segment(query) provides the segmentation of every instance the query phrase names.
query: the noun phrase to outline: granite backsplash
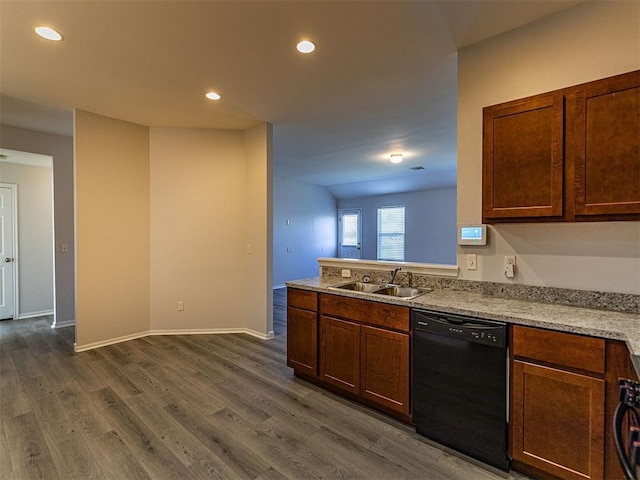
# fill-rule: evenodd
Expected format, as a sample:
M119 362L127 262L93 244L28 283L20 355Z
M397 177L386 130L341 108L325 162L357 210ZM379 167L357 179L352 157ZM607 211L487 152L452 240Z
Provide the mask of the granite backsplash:
M568 305L597 309L634 313L640 313L640 295L607 292L603 292L514 284L465 280L400 271L396 275L394 283L419 288L448 289L456 291L471 292L502 298ZM389 282L389 270L383 270L351 269L351 277L348 279L341 276L342 268L323 266L321 270L321 278L325 281L333 281L337 283L349 281L362 281L364 276L368 276L371 283L383 284Z

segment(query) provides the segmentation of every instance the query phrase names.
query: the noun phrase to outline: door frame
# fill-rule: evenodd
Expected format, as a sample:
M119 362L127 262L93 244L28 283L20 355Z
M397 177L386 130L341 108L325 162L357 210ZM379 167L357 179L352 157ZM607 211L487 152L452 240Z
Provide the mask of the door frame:
M342 220L343 214L356 213L358 218L357 233L358 240L357 247L359 254L359 259L362 259L362 250L363 246L362 233L362 207L355 207L351 208L338 208L338 258L347 258L342 256L343 231Z
M13 262L13 273L12 277L13 285L13 320L17 320L19 311L18 309L19 287L19 270L18 266L19 258L18 251L19 247L18 240L18 185L16 184L6 183L0 182L0 187L6 188L10 189L12 198L12 230L13 250L12 254Z

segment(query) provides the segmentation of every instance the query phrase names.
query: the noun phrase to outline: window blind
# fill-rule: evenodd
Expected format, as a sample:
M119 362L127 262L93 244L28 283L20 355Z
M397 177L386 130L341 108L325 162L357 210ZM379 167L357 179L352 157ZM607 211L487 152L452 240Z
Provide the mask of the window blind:
M383 260L404 261L405 233L405 206L395 206L393 207L380 207L377 211L377 260Z

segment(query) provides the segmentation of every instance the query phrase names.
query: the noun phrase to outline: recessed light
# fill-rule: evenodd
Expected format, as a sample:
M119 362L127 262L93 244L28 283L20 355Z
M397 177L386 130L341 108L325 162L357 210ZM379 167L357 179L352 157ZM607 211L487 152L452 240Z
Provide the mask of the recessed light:
M60 41L64 38L60 33L53 29L49 27L39 26L34 29L37 34L43 38L53 41Z
M307 40L303 40L296 45L296 49L301 53L308 54L308 53L312 53L315 49L315 44L311 41Z
M211 100L218 100L222 97L217 93L212 91L205 94L206 98L210 99Z
M402 162L403 158L403 155L399 153L395 153L390 155L390 161L393 163L397 163L395 164Z

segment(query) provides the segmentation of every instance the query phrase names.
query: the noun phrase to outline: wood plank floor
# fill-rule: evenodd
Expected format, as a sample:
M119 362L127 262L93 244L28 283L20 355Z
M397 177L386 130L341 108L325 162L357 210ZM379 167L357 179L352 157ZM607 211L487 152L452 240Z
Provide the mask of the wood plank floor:
M73 353L74 327L51 330L47 318L0 322L0 478L5 479L231 479L303 479L324 478L347 479L473 479L526 478L513 473L508 475L486 470L422 439L411 428L296 379L285 363L286 335L286 296L283 290L274 293L274 340L262 341L246 335L202 335L152 336L77 354Z

